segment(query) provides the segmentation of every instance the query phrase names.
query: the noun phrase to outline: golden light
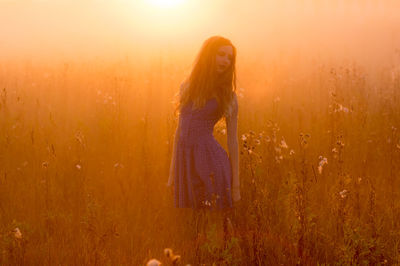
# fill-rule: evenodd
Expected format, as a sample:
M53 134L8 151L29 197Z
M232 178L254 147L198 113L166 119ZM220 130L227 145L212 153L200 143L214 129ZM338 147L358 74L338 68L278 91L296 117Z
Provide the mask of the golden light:
M200 15L200 10L204 10L199 1L177 0L136 0L130 2L131 7L126 9L132 11L136 14L133 16L130 12L126 23L130 23L133 27L137 27L137 32L142 32L144 36L152 36L153 39L161 40L166 40L170 38L175 38L184 32L188 32L199 23L195 20L198 20Z
M178 4L182 4L184 0L148 0L152 5L163 8L167 8L176 7L180 5Z

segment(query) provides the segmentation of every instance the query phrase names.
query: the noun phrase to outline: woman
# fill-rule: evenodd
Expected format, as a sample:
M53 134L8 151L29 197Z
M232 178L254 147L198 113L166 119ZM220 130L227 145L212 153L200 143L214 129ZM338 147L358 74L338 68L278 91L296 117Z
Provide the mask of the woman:
M196 59L190 76L181 84L179 98L179 123L175 134L168 186L174 185L174 199L175 207L182 208L224 210L231 208L234 202L240 200L237 125L238 104L236 94L236 73L235 69L236 55L236 49L229 40L220 36L213 36L205 41ZM229 156L213 136L213 127L221 118L225 118L227 130L227 139Z

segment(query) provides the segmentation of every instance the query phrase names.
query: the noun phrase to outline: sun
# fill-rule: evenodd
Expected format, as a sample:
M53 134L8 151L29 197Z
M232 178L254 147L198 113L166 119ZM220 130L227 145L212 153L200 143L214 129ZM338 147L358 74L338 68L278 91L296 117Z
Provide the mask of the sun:
M148 0L152 5L163 8L167 8L176 7L183 3L185 1L183 0Z

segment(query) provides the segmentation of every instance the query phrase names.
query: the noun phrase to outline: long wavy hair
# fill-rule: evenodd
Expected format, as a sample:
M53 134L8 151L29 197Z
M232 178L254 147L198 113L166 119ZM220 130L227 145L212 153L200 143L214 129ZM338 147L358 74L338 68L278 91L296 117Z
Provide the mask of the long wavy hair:
M208 99L215 97L220 107L221 111L226 118L231 115L233 100L236 89L236 47L232 44L230 40L220 36L212 36L204 42L194 62L192 70L189 76L182 82L179 97L179 103L176 110L180 111L189 101L193 102L192 108L197 109L203 107ZM217 73L216 59L217 51L222 46L231 46L233 51L231 63L228 69L227 69L222 73Z

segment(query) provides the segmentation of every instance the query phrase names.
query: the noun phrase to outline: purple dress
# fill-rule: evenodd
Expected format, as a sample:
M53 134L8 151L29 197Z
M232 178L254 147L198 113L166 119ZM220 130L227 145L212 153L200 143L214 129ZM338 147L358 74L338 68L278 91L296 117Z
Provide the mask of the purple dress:
M181 109L177 131L177 139L174 156L173 172L174 184L174 201L175 207L182 208L198 208L221 209L232 207L231 185L232 173L230 161L227 153L214 137L213 132L214 125L222 118L222 112L217 102L216 98L210 98L202 108L192 110L192 101Z

